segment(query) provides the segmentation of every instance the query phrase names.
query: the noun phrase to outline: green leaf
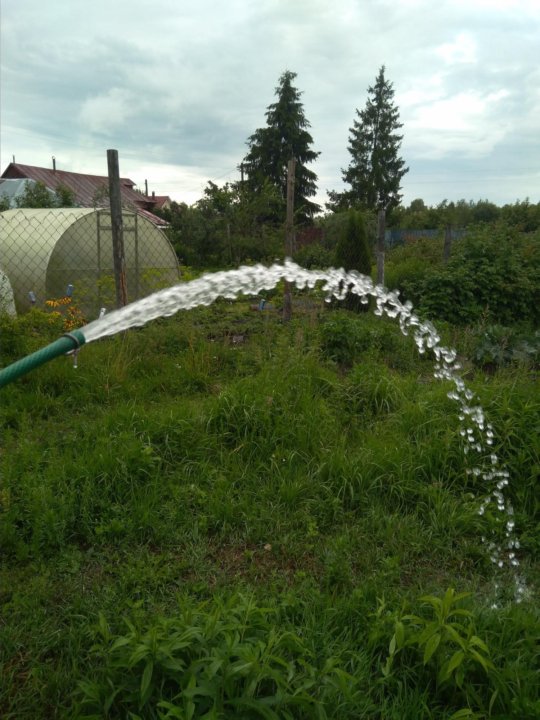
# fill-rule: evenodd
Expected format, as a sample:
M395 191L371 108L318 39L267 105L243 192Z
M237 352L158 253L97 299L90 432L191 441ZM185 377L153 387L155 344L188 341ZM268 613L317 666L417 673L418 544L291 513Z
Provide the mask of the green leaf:
M127 645L131 642L130 638L125 636L121 636L115 640L110 649L111 651L112 652L123 646Z
M404 624L400 621L395 622L395 635L397 648L400 649L404 646L405 638L405 629Z
M141 678L140 695L140 703L141 707L146 703L150 695L151 691L150 685L151 683L153 672L153 662L150 658L147 662Z
M440 643L441 639L441 635L437 633L430 637L425 646L423 662L425 666L429 661L437 649Z
M381 668L382 673L384 677L388 677L390 675L392 664L392 658L393 657L389 656L386 661L385 665Z
M106 619L103 613L99 612L98 619L98 625L99 631L104 640L109 640L110 636L110 632L108 624Z
M489 660L485 658L481 655L475 650L469 650L470 655L482 666L486 673L493 669L493 664Z
M445 625L445 629L448 635L464 650L466 649L466 642L464 638L450 625Z
M485 642L475 635L473 635L469 640L469 645L471 646L475 646L479 648L489 655L489 651L488 647Z
M463 720L466 718L472 718L476 717L474 712L468 708L463 708L452 715L448 720Z
M166 715L159 714L161 719L166 720L170 720L174 719L181 720L191 720L192 715L186 718L186 714L183 709L167 701L161 701L157 703L158 708L159 707L165 708L168 711Z
M440 676L440 681L443 682L449 679L455 669L461 665L465 657L465 654L463 650L457 650L453 655L446 665L445 664L441 670Z

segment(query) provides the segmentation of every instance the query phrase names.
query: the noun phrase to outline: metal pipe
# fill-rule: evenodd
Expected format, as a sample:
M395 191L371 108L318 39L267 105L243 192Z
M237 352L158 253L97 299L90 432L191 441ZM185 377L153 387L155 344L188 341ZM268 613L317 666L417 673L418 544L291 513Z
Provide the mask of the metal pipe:
M59 356L74 350L78 350L86 341L84 336L80 329L72 332L66 333L54 342L16 362L0 370L0 388L4 386L43 364Z

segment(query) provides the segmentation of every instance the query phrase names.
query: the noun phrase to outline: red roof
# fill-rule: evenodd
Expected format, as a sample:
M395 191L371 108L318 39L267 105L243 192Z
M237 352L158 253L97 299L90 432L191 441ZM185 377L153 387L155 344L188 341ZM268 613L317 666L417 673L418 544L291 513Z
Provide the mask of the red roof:
M81 207L89 207L102 206L108 195L108 177L57 170L14 163L10 163L3 173L2 178L16 178L31 179L43 183L53 191L60 185L66 187L74 193L76 204ZM122 203L132 206L157 225L168 225L165 221L150 212L156 205L152 198L146 196L134 189L135 184L130 178L120 178Z
M152 195L151 200L155 209L161 209L171 203L171 198L168 196L164 196Z

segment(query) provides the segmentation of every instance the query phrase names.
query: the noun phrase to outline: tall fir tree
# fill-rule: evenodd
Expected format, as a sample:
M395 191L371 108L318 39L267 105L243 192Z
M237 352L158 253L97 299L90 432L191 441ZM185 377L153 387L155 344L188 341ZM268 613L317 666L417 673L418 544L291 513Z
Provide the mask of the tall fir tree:
M310 149L314 140L307 129L311 126L304 114L303 106L300 100L301 93L291 83L296 77L296 73L286 70L281 76L275 92L278 101L268 106L266 114L267 123L266 127L257 129L250 137L247 142L249 149L244 161L247 172L247 185L252 192L259 193L269 181L277 189L282 201L282 206L275 218L278 223L283 221L285 211L287 190L287 164L292 157L296 158L294 207L296 221L301 224L309 223L321 207L309 199L315 195L317 190L315 173L306 167L321 154Z
M359 205L369 210L384 209L390 211L401 203L401 180L408 170L403 159L398 156L403 137L398 131L403 125L399 120L399 111L393 102L394 96L393 85L385 77L385 65L380 70L374 86L368 88L369 96L364 110L358 112L350 132L348 149L352 157L349 167L343 171L343 181L351 186L351 190L344 194L352 205ZM333 193L338 198L339 194Z
M359 211L351 209L348 213L347 223L343 230L335 251L335 261L336 267L343 267L346 271L355 270L369 277L371 273L371 255L364 218ZM368 310L368 305L363 304L357 295L349 293L344 302L344 306L351 310L358 311Z

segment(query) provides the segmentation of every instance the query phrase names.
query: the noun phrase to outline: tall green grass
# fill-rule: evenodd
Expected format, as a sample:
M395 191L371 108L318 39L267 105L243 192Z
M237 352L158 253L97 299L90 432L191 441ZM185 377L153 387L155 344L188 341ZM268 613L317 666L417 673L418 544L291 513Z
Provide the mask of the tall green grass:
M538 583L538 390L526 367L485 375L466 364L469 384L476 391L496 431L496 451L509 468L522 564L531 595L518 607L511 602L512 578L496 574L479 539L491 521L477 514L478 500L485 489L472 483L458 430L457 407L447 397L448 386L433 379L431 360L417 357L413 342L388 321L337 310L301 314L287 327L275 315L252 312L244 302L201 309L82 348L76 371L67 357L41 368L3 390L0 498L0 716L7 718L122 717L309 718L536 718L540 702L535 674L540 617L532 599ZM4 363L48 342L50 330L37 316L19 323L4 320ZM435 611L445 600L451 607L439 621ZM471 594L457 601L450 589Z

